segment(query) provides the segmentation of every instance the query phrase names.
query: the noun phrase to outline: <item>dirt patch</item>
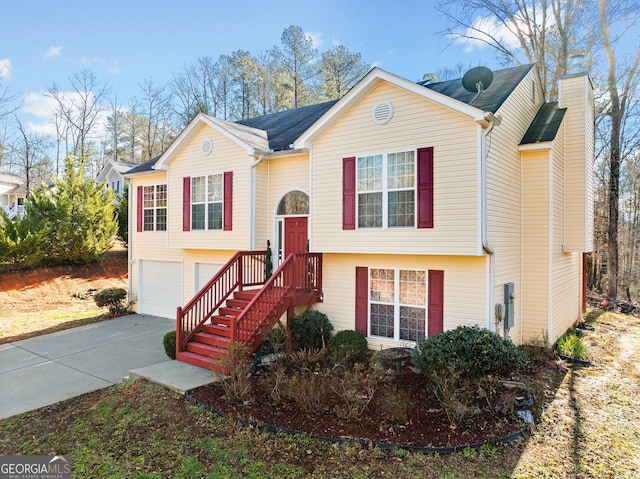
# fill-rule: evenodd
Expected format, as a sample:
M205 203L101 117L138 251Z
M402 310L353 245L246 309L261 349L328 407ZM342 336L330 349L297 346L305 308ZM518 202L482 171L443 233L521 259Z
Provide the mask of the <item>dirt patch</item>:
M0 272L0 344L79 325L98 319L104 319L105 308L97 308L90 292L110 287L118 287L127 288L128 267L126 250L108 252L97 261L86 265L70 265L40 268L22 271Z

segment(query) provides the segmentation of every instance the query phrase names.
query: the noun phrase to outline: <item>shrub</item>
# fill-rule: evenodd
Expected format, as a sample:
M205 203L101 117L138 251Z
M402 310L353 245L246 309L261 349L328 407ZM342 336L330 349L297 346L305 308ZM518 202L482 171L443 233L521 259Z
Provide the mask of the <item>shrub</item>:
M10 263L15 269L29 268L36 265L42 261L45 256L45 230L37 230L29 220L25 218L12 221L1 207L0 209L0 263Z
M95 302L98 307L108 307L110 315L116 315L127 311L127 305L126 307L125 302L127 295L126 289L113 287L104 289L97 293L94 297Z
M243 402L251 400L251 376L252 364L248 352L247 347L239 343L234 343L229 346L228 352L228 356L221 361L223 366L226 370L228 375L221 383L227 398L232 401Z
M335 414L339 417L349 420L362 417L372 400L376 392L382 385L384 378L384 373L378 368L371 368L369 365L358 363L351 369L346 368L341 370L339 376L332 379L329 383L330 388L340 400L340 405L337 405L334 409Z
M291 321L290 330L293 341L294 349L298 350L307 349L318 349L325 348L331 336L333 327L328 318L327 315L316 310L309 310L294 317Z
M415 362L422 371L449 371L463 379L475 380L487 375L506 377L526 365L528 359L525 353L518 349L514 344L487 330L476 327L463 326L418 341L416 348Z
M329 348L334 358L339 361L354 362L360 362L365 360L368 349L367 341L364 335L356 331L350 330L344 330L337 333L329 339Z
M170 359L175 359L176 353L176 330L166 333L163 339L163 343L165 352Z

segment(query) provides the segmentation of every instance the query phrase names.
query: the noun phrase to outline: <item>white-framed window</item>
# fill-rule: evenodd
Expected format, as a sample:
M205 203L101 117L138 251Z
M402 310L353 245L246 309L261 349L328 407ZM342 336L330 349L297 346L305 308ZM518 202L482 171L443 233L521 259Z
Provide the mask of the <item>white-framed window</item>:
M427 316L427 271L384 268L369 268L369 335L401 341L416 341L426 336Z
M143 186L143 231L167 231L167 184L161 185Z
M223 230L223 186L224 182L223 174L215 174L213 175L194 177L191 178L191 230Z
M357 204L358 228L382 228L415 227L416 221L416 154L415 150L372 155L357 157Z

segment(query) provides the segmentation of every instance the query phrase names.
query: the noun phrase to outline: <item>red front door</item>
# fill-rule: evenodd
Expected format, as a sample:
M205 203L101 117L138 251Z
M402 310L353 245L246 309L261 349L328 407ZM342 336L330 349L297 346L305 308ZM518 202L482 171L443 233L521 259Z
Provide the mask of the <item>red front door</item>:
M292 253L307 253L307 245L308 237L307 235L308 217L287 217L285 220L285 258Z

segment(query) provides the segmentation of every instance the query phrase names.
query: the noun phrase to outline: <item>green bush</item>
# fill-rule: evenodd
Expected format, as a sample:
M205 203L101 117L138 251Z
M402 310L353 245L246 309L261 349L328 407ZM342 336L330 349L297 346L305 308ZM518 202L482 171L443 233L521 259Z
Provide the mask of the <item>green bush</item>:
M362 333L352 330L345 330L337 332L329 341L329 348L334 358L339 361L356 362L360 362L365 360L368 349L366 338Z
M587 347L586 343L582 339L580 334L575 330L569 330L557 341L556 348L558 353L564 356L576 359L586 359Z
M477 327L463 326L417 341L415 360L418 367L424 372L450 372L461 379L476 380L487 375L506 377L526 365L528 360L527 355L509 341L505 340L495 333Z
M38 264L45 258L45 230L38 230L27 218L10 220L8 216L4 210L0 208L0 263L8 263L16 269L29 268Z
M291 321L290 330L295 350L310 349L320 349L325 347L330 339L333 327L328 318L327 315L316 310L311 310L302 313L294 317Z
M127 293L126 289L113 287L114 288L107 288L100 291L94 296L94 301L98 307L108 307L111 315L121 314L127 311L125 301L127 297Z
M168 332L164 335L163 339L163 343L165 352L170 359L175 359L176 353L176 330Z

